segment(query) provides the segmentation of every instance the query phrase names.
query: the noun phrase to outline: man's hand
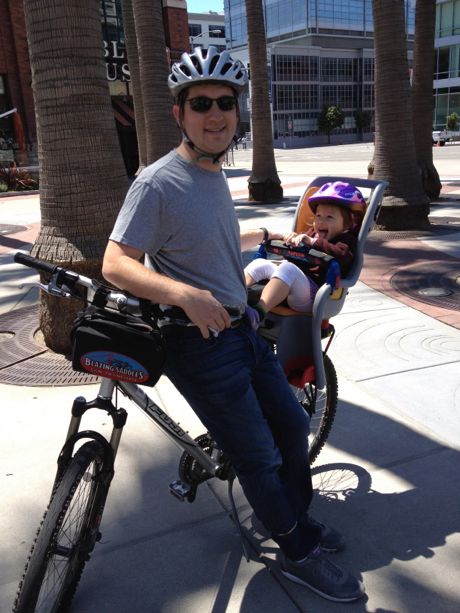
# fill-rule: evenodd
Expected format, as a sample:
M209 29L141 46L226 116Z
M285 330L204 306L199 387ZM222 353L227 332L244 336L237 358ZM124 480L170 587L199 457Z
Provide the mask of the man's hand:
M211 331L219 332L231 326L231 320L229 314L220 302L215 299L211 292L188 286L184 292L179 305L184 311L193 324L198 326L204 339L208 339Z
M145 267L139 260L144 253L131 247L111 241L109 241L104 258L103 271L104 277L116 286L129 292L136 296L150 300L158 304L166 304L182 308L191 321L199 327L204 338L209 338L210 330L218 332L230 326L231 320L228 313L219 301L207 290L202 290L172 279Z

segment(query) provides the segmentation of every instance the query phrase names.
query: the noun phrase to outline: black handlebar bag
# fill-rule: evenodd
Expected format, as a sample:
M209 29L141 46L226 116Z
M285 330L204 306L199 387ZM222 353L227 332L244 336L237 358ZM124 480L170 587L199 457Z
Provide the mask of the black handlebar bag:
M72 366L75 371L89 373L97 376L149 386L154 386L164 370L165 358L165 351L160 332L139 318L90 306L78 314L71 333L72 341Z

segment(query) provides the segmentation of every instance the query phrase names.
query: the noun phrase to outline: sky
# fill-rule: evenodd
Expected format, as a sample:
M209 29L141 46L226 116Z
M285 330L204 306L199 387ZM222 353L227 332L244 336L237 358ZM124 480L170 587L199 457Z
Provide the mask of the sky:
M205 13L210 11L223 12L223 0L187 0L187 9L189 13Z

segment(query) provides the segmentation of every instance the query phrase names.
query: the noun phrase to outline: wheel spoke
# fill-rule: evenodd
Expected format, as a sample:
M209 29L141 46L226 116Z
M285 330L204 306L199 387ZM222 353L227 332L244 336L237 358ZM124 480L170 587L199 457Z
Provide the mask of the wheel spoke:
M89 522L93 512L94 499L101 460L98 447L88 442L82 449L78 450L66 469L57 488L54 492L52 499L32 552L15 606L20 610L33 610L37 613L56 613L64 606L68 606L89 553L89 549L92 545L88 536L93 527Z
M325 361L326 379L326 386L320 389L315 386L314 382L309 382L302 388L291 386L296 398L310 417L310 433L308 438L310 458L311 463L315 459L327 438L334 418L337 400L337 382L335 370L328 356L324 356Z
M66 511L64 519L56 538L56 543L51 549L47 567L37 603L36 612L51 613L55 608L50 608L58 599L66 585L66 580L69 573L69 568L73 562L74 555L78 550L78 542L84 522L88 514L88 501L91 494L91 490L95 468L94 462L92 463L81 479Z

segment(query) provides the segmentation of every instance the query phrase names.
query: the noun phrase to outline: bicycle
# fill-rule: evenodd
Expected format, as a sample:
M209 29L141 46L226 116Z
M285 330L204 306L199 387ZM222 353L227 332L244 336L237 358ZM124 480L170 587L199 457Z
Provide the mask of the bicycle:
M101 535L99 529L110 484L114 474L114 464L127 414L126 410L117 406L118 390L149 416L164 433L182 449L178 470L179 478L169 485L170 492L179 500L193 502L199 485L214 477L227 482L232 517L239 531L245 557L249 560L232 492L235 473L229 461L208 433L192 438L157 405L137 383L103 377L96 398L89 402L80 397L75 399L65 443L58 458L58 464L49 504L24 571L14 606L14 613L65 611L73 597L85 565ZM281 306L273 308L258 331L273 348L303 408L310 416L309 455L311 463L315 460L329 436L336 410L338 392L336 371L326 352L334 336L334 328L328 319L340 313L349 289L357 282L363 263L364 243L375 222L387 182L341 177L322 176L313 180L299 199L292 230L301 231L311 191L329 181L344 181L369 191L368 206L359 231L357 249L353 266L347 277L341 278L332 264L325 283L317 290L311 315L295 313ZM96 304L101 309L101 289L104 296L102 310L129 315L156 330L162 319L174 319L176 312L169 314L146 302L121 291L109 289L92 279L17 252L15 261L51 276L47 284L38 283L41 289L55 296L78 298L88 305ZM93 408L104 409L112 419L112 432L109 441L98 432L79 429L84 412ZM309 253L310 257L322 259L321 254Z
M97 397L90 401L78 396L73 403L70 422L64 445L58 457L56 474L49 503L25 568L13 609L14 613L65 611L71 603L84 568L96 544L101 538L100 525L109 489L114 473L114 464L128 412L117 405L119 391L149 416L162 431L183 450L178 467L179 478L170 483L169 490L179 500L193 502L200 484L214 477L227 482L232 517L238 527L245 557L249 561L232 491L235 473L224 453L217 446L208 432L193 439L157 405L137 383L102 377ZM50 276L48 284L39 283L40 289L55 296L76 298L111 313L129 315L157 330L162 320L177 316L177 311L159 311L157 307L124 292L107 288L98 282L61 267L53 265L21 253L16 253L15 261ZM310 456L312 460L317 456L330 431L337 401L337 378L331 361L326 357L327 384L320 404L314 381L305 384L301 400L302 405L312 418ZM112 418L112 430L109 440L98 432L80 429L82 417L89 409L103 409ZM273 330L265 329L270 341L276 350L272 337ZM318 404L318 420L315 420L315 404ZM101 290L105 297L101 308ZM122 371L126 363L121 360Z

